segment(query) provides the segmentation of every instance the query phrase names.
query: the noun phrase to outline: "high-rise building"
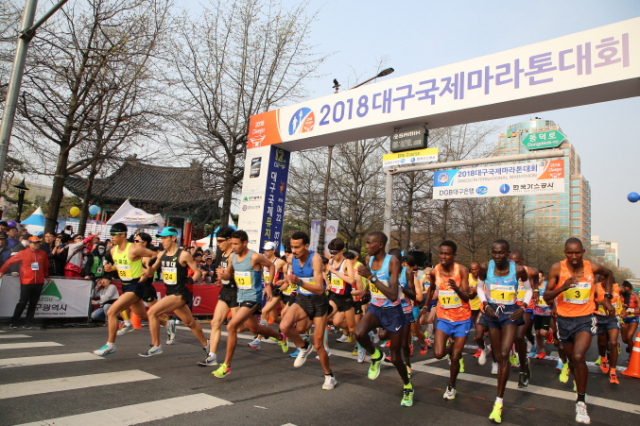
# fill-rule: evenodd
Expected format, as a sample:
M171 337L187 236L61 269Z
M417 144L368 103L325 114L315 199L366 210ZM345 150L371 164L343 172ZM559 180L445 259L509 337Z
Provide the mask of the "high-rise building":
M601 240L599 236L595 235L591 237L591 255L596 262L601 263L610 263L619 266L619 258L618 245L617 241L609 241Z
M585 247L589 247L591 239L591 190L588 180L582 175L580 158L575 149L567 137L559 147L564 150L565 174L565 193L555 194L534 195L519 197L524 205L523 209L527 222L532 219L536 227L536 232L543 232L580 238ZM561 131L561 127L551 120L544 120L537 117L531 120L508 126L506 133L499 133L497 155L511 155L524 154L530 152L521 142L532 133L551 131Z

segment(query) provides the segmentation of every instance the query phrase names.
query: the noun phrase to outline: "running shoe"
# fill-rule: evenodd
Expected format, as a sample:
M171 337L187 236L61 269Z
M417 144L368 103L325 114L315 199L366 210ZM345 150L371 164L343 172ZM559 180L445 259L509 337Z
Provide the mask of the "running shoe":
M457 392L455 388L451 386L447 386L447 387L443 396L443 399L446 400L455 400Z
M427 346L425 342L425 345L420 347L420 355L425 355L427 352L428 347Z
M22 326L23 329L28 330L33 330L34 328L34 327L27 324L26 324Z
M330 390L334 389L336 384L337 384L337 381L334 376L329 375L325 375L325 380L322 389L325 390Z
M313 345L309 344L308 345L307 349L301 348L299 348L299 352L294 362L294 367L299 368L297 367L301 367L305 363L308 356L313 350L314 349Z
M407 369L407 373L409 380L411 377L412 370L411 367L407 365L406 367Z
M563 369L563 365L564 365L561 359L558 359L557 365L556 366L556 370L562 371L561 370Z
M465 368L464 361L462 358L460 358L459 363L460 364L459 373L463 373L465 372Z
M391 344L390 340L386 340L388 341L385 341L385 343L380 345L382 347L390 348Z
M599 366L601 365L602 357L599 356L594 363L595 365Z
M609 370L609 366L608 359L607 357L602 357L600 368L603 374L608 374Z
M159 355L163 353L162 348L161 346L155 347L151 345L146 351L139 353L139 356L144 357L150 357L155 355Z
M171 345L175 343L176 333L177 335L175 320L168 320L166 324L166 330L168 335L166 343L167 345Z
M224 364L221 364L219 368L212 373L213 376L217 378L222 379L229 375L231 371L230 367L223 363Z
M291 357L296 358L298 355L300 350L297 348L294 352L289 355Z
M377 333L370 332L370 335L372 339L373 344L378 344L380 341L380 339Z
M537 355L537 345L533 345L529 351L528 354L528 358L535 358Z
M380 372L380 364L382 360L383 357L383 353L379 352L379 358L371 358L371 362L368 371L368 377L370 380L374 380L379 376Z
M259 349L261 345L261 341L257 338L255 339L249 343L248 342L248 346L252 348L253 349Z
M391 355L388 355L384 357L384 362L387 363L391 364L392 363L392 359Z
M499 366L500 364L496 362L492 362L492 366L491 373L492 375L496 375L498 374Z
M407 388L405 387L403 390L403 397L401 402L401 406L408 407L413 405L413 396L414 394L413 387Z
M358 346L356 345L353 350L352 352L352 356L357 356L358 354Z
M479 347L473 356L475 358L479 358L481 354L483 351L484 350L480 348Z
M543 359L547 356L545 351L541 351L543 352L538 353L536 356L537 359Z
M348 341L348 343L352 343L354 341L354 337L352 333L348 333L347 337Z
M218 365L217 358L217 354L213 354L211 355L206 356L205 360L203 361L198 362L197 365L202 366L213 366Z
M577 392L577 385L575 380L573 380L573 391L576 392Z
M281 348L283 353L286 353L288 350L288 341L286 337L283 333L280 333L280 339L275 339L277 338L270 337L270 339L279 344Z
M97 350L93 351L93 353L99 356L103 357L110 354L114 353L116 349L116 345L114 344L110 345L106 344L104 346Z
M410 346L410 357L412 357L414 352L414 348L412 343Z
M121 336L130 332L133 332L134 330L133 326L131 325L126 325L118 330L117 333L118 336Z
M548 344L553 344L554 338L552 333L550 332L547 333L546 342Z
M520 366L519 358L517 354L517 353L513 352L509 357L509 360L513 368L519 368Z
M609 373L609 379L611 384L615 384L618 385L620 384L617 377L616 371L613 369L611 369Z
M493 409L489 417L489 419L494 421L495 423L500 424L502 421L501 417L503 405L496 402L493 407Z
M10 328L13 329L18 329L18 325L14 324L10 324Z
M481 352L478 358L478 364L480 365L484 365L486 364L487 356L489 352L489 348L487 347L483 348L485 349L480 349Z
M586 424L590 424L590 418L587 412L587 407L585 402L580 401L576 403L576 419L575 417L576 422Z
M357 353L357 362L360 363L364 363L366 359L366 351L359 345L358 344Z
M569 378L569 363L567 362L568 363L563 363L562 369L560 374L559 377L560 382L565 383L567 383Z
M342 334L337 340L336 338L336 342L343 343L348 343L349 341L349 339L347 335Z

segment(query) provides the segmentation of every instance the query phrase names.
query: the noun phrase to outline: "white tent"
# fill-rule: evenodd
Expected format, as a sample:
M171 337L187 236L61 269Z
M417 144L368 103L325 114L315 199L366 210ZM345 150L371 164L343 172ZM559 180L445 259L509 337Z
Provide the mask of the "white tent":
M22 225L26 225L27 230L32 234L36 234L40 232L44 231L45 223L45 218L41 207L38 207L38 209L32 213L33 214L21 222Z
M164 227L165 221L160 214L148 214L143 210L132 206L128 199L126 200L107 222L107 225L112 225L116 223L123 223L127 225L141 225L156 224L161 227Z

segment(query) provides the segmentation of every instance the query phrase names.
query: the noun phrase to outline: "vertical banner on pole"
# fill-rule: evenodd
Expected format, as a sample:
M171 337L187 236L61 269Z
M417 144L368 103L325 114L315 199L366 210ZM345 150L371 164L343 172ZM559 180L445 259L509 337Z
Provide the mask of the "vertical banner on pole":
M269 241L274 242L279 246L282 238L282 232L290 156L289 152L274 146L264 146L264 147L248 149L247 153L240 206L240 212L238 228L247 232L249 236L249 248L259 251L265 242Z
M339 220L327 220L325 223L325 244L324 251L325 249L325 254L329 254L328 245L333 239L337 238L339 225Z
M313 251L314 250L318 247L321 228L322 225L321 220L312 220L311 222L310 245L310 249L311 247Z

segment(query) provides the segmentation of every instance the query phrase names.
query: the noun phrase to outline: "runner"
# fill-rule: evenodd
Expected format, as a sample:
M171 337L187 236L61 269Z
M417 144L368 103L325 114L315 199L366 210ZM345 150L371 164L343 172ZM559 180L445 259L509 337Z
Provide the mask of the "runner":
M127 241L127 226L122 223L115 223L110 229L113 245L110 253L118 276L122 283L122 294L112 305L107 314L108 318L108 339L105 345L92 353L101 356L105 356L115 352L116 348L115 344L118 327L117 314L129 308L142 320L148 319L142 299L144 295L144 283L147 278L147 272L143 270L142 258L155 256L154 252L137 244L133 244ZM113 267L109 264L105 264L105 272L113 272Z
M623 318L622 333L622 339L625 344L627 344L626 352L630 353L632 350L636 333L638 326L638 319L640 315L640 297L633 291L633 287L631 283L627 281L623 281L623 310L622 314Z
M290 305L280 324L281 331L292 341L299 350L298 354L294 362L294 367L298 368L302 366L315 347L325 376L323 389L328 390L334 389L337 382L331 370L328 355L323 345L324 335L327 325L330 304L324 288L324 268L321 256L315 252L309 250L310 238L305 232L298 231L291 236L290 241L293 256L292 263L292 272L285 277L287 281L297 285L298 291L294 301ZM303 339L300 334L308 329L310 320L316 328L313 334L313 345Z
M617 314L617 309L620 305L620 291L617 284L613 284L611 294L613 297L609 300L615 309L613 315L609 315L606 310L603 303L605 296L605 291L600 280L596 285L594 298L595 304L594 317L596 318L597 330L597 338L599 357L599 364L602 372L609 375L609 380L611 384L620 384L617 377L618 340L620 329L620 318Z
M218 300L213 315L210 325L211 331L209 341L209 352L204 361L198 362L198 366L214 366L218 364L217 359L217 350L221 335L221 328L229 313L235 315L238 309L237 295L238 291L235 281L233 277L227 280L221 279L230 262L230 258L233 252L230 240L232 233L235 231L229 227L219 228L216 234L216 241L218 249L221 253L220 262L216 269L216 280L214 284L222 287L218 296Z
M521 279L518 280L517 303L525 309L524 318L524 324L518 326L515 343L517 354L512 354L512 365L521 369L519 376L518 387L523 388L528 387L531 376L531 370L528 356L527 339L533 348L535 341L531 331L533 324L532 319L534 306L534 302L537 298L538 280L538 270L534 268L524 265L521 252L517 250L512 250L509 256L509 260L514 261L518 266L522 266L526 271L533 293L528 304L524 304L524 298L526 290Z
M514 343L518 326L524 323L523 319L524 309L517 304L518 279L522 280L525 291L523 301L525 306L529 303L532 293L526 270L509 259L510 247L506 240L499 239L492 244L491 253L492 260L481 265L479 275L479 281L477 289L478 295L484 306L492 350L499 365L498 376L497 397L489 418L497 423L502 423L503 398L510 370L509 353Z
M247 326L252 334L260 334L269 337L278 342L285 353L288 349L286 337L281 333L275 331L267 326L259 324L255 316L259 313L263 289L262 280L262 267L269 267L269 278L275 277L275 265L263 255L248 248L248 236L245 231L239 230L233 232L231 236L231 245L233 249L232 260L221 278L227 280L234 278L238 288L237 301L239 308L227 326L227 343L225 360L216 371L212 373L215 377L221 379L229 375L231 371L231 362L236 348L238 330L243 324ZM269 302L272 297L272 282L267 282L264 287Z
M450 370L450 380L443 396L444 400L454 400L457 393L455 388L457 376L463 365L462 354L468 333L473 327L469 302L469 287L468 280L469 272L465 266L455 262L457 246L453 241L445 240L440 244L439 251L440 263L435 266L430 273L429 279L430 285L427 296L427 304L432 300L434 291L438 290L438 303L436 307L438 320L435 333L434 356L439 360L449 354ZM445 347L447 340L453 337L453 344Z
M368 254L365 264L358 266L358 273L368 279L372 300L365 314L356 329L356 338L359 343L371 356L371 362L368 373L369 379L374 380L380 375L380 364L384 355L372 343L369 332L379 327L384 328L389 334L392 362L396 368L404 384L401 406L412 406L414 390L409 378L407 369L401 358L402 335L401 329L407 326L406 319L401 306L401 291L399 283L400 263L394 256L386 254L385 249L388 239L384 233L377 231L369 234L366 239L366 250Z
M286 268L286 262L275 255L276 245L274 242L265 242L263 246L264 255L268 260L274 264L275 270L275 277L271 280L269 267L263 267L263 281L266 285L271 282L275 284L272 290L272 297L270 301L266 302L262 310L261 319L260 323L265 326L270 323L279 322L278 318L277 307L282 299L282 293L281 288L275 285L284 276ZM262 335L257 335L253 341L248 344L252 349L259 349L261 345ZM274 313L274 318L270 318L270 313Z
M347 332L335 341L343 343L349 343L353 341L353 334L355 331L355 311L353 299L351 294L355 280L355 276L352 263L344 257L345 242L340 238L335 238L329 243L328 247L331 258L329 262L330 276L330 286L329 301L333 309L333 326L341 328Z
M420 354L425 356L427 348L425 336L419 321L420 309L417 296L421 289L420 281L417 277L418 271L418 266L414 257L410 255L403 257L402 267L407 269L409 273L408 277L414 282L410 289L414 294L413 298L409 297L412 307L412 318L408 340L410 347L410 352L413 356L413 336L415 336L420 346Z
M156 270L162 267L162 279L166 288L166 296L152 305L147 314L149 318L149 328L152 343L149 349L139 354L142 358L162 354L162 349L159 339L159 330L162 318L169 312L173 312L192 332L201 343L206 355L208 348L208 342L202 330L200 323L194 319L187 303L190 297L189 291L186 286L188 282L192 283L200 277L201 273L191 255L186 251L180 250L177 244L178 231L172 227L166 227L157 235L161 237L164 250L159 253L156 260L148 270L149 275L153 276ZM188 266L195 270L194 278L187 278L187 272ZM167 344L173 343L174 339L170 339Z
M583 260L584 250L582 242L576 238L569 238L565 243L565 253L566 259L553 265L549 273L549 278L544 298L548 303L556 299L557 315L557 331L560 342L569 360L569 367L575 379L577 392L576 417L576 422L590 424L585 398L588 376L588 368L585 361L585 355L591 345L592 337L596 329L596 321L592 314L595 308L594 298L595 294L595 274L601 275L603 279L604 294L603 305L608 315L612 316L615 312L611 304L613 276L610 270L598 264Z
M355 326L357 327L363 316L367 306L371 298L370 294L367 290L367 282L366 278L360 276L357 271L358 266L362 264L358 259L358 254L354 250L350 250L344 253L344 257L351 261L355 279L354 287L352 289L352 295L354 299ZM351 354L357 356L357 363L363 363L366 359L366 351L357 342Z
M539 271L539 275L538 296L535 304L533 321L535 330L536 344L537 348L535 358L542 359L546 357L545 344L550 333L551 319L551 310L549 304L544 299L544 294L546 290L547 283L543 271Z

